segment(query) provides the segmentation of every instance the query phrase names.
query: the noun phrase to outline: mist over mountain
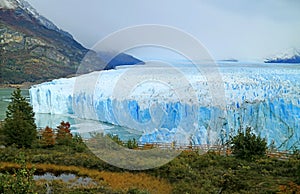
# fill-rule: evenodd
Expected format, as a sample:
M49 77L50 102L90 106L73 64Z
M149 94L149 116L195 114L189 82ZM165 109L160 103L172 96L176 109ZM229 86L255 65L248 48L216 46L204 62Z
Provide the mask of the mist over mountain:
M108 63L100 55L93 51L86 48L73 39L72 35L60 29L50 21L41 15L27 2L23 0L0 0L0 67L1 71L0 76L0 84L17 84L25 82L41 82L72 75L76 73L84 58L84 63L88 65L82 73L98 70L109 69L122 64L122 59L132 59L132 61L126 61L125 63L134 64L141 61L125 54L120 55L122 58L119 58L118 63L110 67L106 67ZM88 52L88 58L86 56Z

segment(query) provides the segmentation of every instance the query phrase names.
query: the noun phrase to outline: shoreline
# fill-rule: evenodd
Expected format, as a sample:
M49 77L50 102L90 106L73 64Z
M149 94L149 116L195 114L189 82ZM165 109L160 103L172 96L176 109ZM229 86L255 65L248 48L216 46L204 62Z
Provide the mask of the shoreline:
M32 86L37 85L42 83L47 82L54 80L54 79L48 79L50 80L45 80L41 81L41 80L33 82L25 82L17 84L11 83L3 84L5 83L0 83L0 88L15 88L26 89L30 89ZM65 77L57 78L55 79L67 78L75 77L77 75L73 74Z
M11 83L5 84L0 84L0 88L10 88L14 89L15 88L26 89L30 89L31 87L32 86L37 84L39 83L27 82L23 82L25 83L17 84L9 84Z
M17 88L24 89L28 89L30 88L21 84L0 84L0 88L6 89L7 87L7 89L11 88L12 89Z

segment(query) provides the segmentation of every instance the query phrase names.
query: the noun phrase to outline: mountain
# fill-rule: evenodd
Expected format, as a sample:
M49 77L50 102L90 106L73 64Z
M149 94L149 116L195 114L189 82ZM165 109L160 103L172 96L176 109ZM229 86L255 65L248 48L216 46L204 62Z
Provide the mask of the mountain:
M21 0L1 0L0 4L0 8L2 7L8 9L19 9L19 11L22 10L28 13L33 17L42 25L49 29L62 33L70 37L70 38L74 38L69 33L64 31L60 29L50 21L46 18L39 14L27 1ZM22 11L19 13L22 14Z
M114 58L113 56L115 55L111 52L101 52L103 53L98 53L98 56L106 62L107 64L104 69L105 70L114 69L118 66L125 65L129 65L144 64L144 62L138 59L137 59L130 55L128 55L124 53L117 54Z
M0 0L0 67L1 71L0 76L0 84L17 84L27 82L41 82L72 75L76 73L78 68L83 60L86 66L83 70L80 70L81 73L86 73L91 71L107 69L106 61L97 53L84 47L79 43L67 32L60 29L50 21L41 15L27 2L23 0ZM140 60L132 60L131 63L135 63ZM127 56L127 59L132 57L125 54L121 56ZM123 60L117 60L119 64Z
M292 48L283 53L277 55L270 58L268 58L263 62L268 63L300 63L300 51L294 48Z

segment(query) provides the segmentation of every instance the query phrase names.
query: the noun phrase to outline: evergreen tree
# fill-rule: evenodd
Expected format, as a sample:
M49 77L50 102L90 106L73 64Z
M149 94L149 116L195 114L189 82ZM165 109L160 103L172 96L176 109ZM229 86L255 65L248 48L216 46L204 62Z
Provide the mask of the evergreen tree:
M31 106L21 94L21 91L18 87L12 94L11 101L8 106L6 113L6 117L4 123L3 130L6 140L7 145L15 144L19 147L26 147L26 148L30 147L36 139L37 132L34 118L34 114L33 110Z
M245 131L245 133L241 132L240 132L235 136L233 137L229 143L231 144L232 152L236 157L243 159L250 160L255 158L264 156L266 153L267 147L267 143L265 139L255 135L256 134L251 133L251 128L247 127Z
M0 121L0 146L3 146L5 143L5 139L6 139L4 134L3 129L4 122L2 121Z
M138 148L138 144L135 138L132 139L134 140L129 139L126 144L126 147L130 149L134 149Z

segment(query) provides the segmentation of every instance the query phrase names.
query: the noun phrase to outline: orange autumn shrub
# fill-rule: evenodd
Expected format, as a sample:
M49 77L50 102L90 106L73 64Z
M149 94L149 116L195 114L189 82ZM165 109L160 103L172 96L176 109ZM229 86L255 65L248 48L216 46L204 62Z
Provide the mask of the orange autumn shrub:
M48 147L53 147L55 144L55 140L54 133L53 129L47 126L46 127L41 133L41 142L43 146Z
M292 182L288 183L290 184L285 185L281 185L279 186L279 190L278 194L300 194L300 185L297 185L296 183Z

